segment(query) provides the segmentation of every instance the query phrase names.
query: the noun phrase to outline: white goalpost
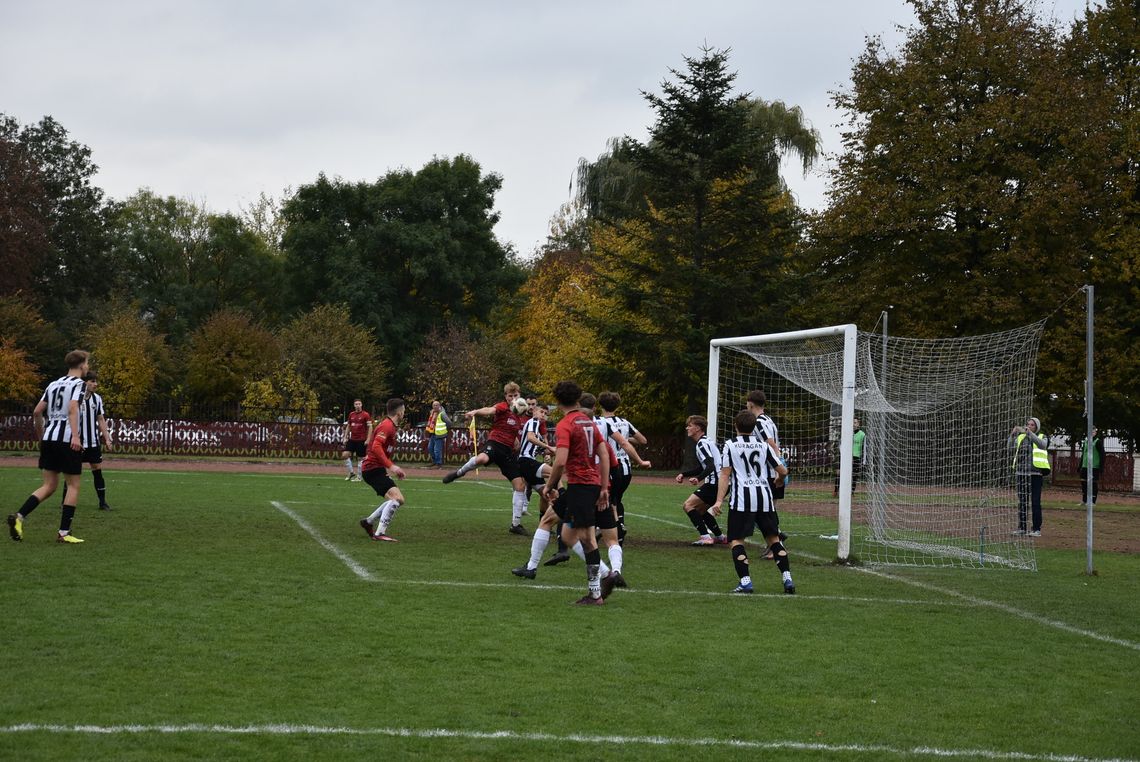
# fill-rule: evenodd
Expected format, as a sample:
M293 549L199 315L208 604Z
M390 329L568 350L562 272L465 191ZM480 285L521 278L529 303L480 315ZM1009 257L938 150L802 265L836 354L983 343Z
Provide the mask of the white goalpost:
M721 442L732 435L732 419L750 390L763 389L767 398L766 411L779 427L779 443L791 471L785 499L778 503L781 524L789 534L835 538L837 560L870 563L1036 569L1032 543L1017 531L1017 508L1009 436L1011 428L1031 415L1034 369L1044 321L1018 329L984 336L923 340L859 332L853 324L800 331L719 339L710 342L708 405L709 434Z

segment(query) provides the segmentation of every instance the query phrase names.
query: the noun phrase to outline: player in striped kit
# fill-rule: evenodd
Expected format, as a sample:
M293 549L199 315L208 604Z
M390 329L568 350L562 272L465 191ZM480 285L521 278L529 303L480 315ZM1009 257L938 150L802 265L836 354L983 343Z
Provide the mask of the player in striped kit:
M697 468L678 474L675 480L680 485L687 479L691 485L702 484L683 504L683 510L700 535L693 546L705 546L717 544L724 544L728 542L714 516L707 511L715 500L721 466L719 453L713 440L707 436L707 419L702 416L694 415L688 417L685 429L686 435L695 441L696 453L698 464Z
M57 542L73 544L84 542L70 533L73 518L78 497L82 466L82 443L79 425L79 406L84 390L83 376L88 372L89 352L73 349L65 358L68 370L66 375L50 383L33 411L33 420L40 443L39 467L42 472L43 484L26 499L19 511L7 517L10 536L15 541L23 540L23 522L38 505L53 494L58 486L61 472L69 489L64 499Z
M83 448L82 461L89 464L92 472L96 492L99 502L99 509L108 511L112 508L106 501L106 485L102 469L102 448L111 449L111 439L105 416L105 411L102 397L97 393L98 379L95 371L90 371L84 376L85 392L80 404L79 423ZM65 497L67 489L65 484L64 491Z
M716 498L709 510L714 515L719 515L723 502L731 487L730 508L728 522L728 537L735 569L739 578L739 585L731 592L739 594L749 594L753 592L745 541L758 528L772 553L781 575L785 593L794 594L796 589L791 575L787 552L779 540L770 475L773 470L779 475L776 481L781 484L788 471L775 456L766 441L754 435L756 416L747 410L738 414L734 420L737 436L724 444Z
M648 469L652 467L651 462L640 458L632 447L636 445L647 445L647 439L626 419L616 415L616 410L620 403L620 396L615 392L606 391L598 395L598 403L602 409L602 416L594 418L601 431L610 441L617 455L619 467L615 473L611 475L611 502L617 510L619 544L624 544L626 533L623 497L630 484L632 477L631 457L636 456L637 466ZM621 443L621 439L630 444L628 449Z
M757 389L749 392L746 398L746 409L756 416L755 436L766 441L779 461L786 466L779 443L778 428L772 418L765 413L766 396L763 390ZM771 482L773 499L777 501L784 499L785 492L783 479L777 485L776 480L772 478ZM787 535L781 530L778 535L781 542L786 541ZM765 558L770 560L774 557L769 553ZM776 521L778 527L779 519L777 512Z

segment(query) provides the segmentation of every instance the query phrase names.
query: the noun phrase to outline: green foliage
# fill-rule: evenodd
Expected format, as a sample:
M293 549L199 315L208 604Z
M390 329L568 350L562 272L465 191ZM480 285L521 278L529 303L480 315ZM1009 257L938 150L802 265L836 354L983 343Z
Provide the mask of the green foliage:
M90 182L99 168L91 161L91 149L70 139L67 130L50 116L45 116L36 124L20 126L14 118L0 114L0 144L6 147L0 154L5 166L18 166L11 184L1 197L0 221L14 209L30 227L18 231L13 242L11 229L2 235L14 245L15 250L31 257L26 267L21 264L19 280L26 280L30 274L35 286L28 292L38 301L47 318L62 326L75 324L74 309L86 299L106 297L112 290L116 269L108 256L106 221L108 210L102 190ZM47 247L42 244L46 231Z
M42 377L56 377L60 374L66 352L71 348L54 324L45 320L37 307L22 295L14 296L0 296L0 339L6 340L13 346L25 351L36 372Z
M23 294L24 298L29 298L38 284L38 280L52 251L48 221L42 212L48 205L36 164L23 145L4 134L5 130L0 129L0 237L0 297Z
M352 322L347 306L342 304L322 304L314 307L282 328L279 334L284 356L304 383L316 393L321 411L337 417L346 409L351 409L353 398L360 397L367 408L376 408L388 398L390 389L387 385L389 370L384 351L377 342L373 330Z
M138 304L119 304L106 320L95 323L89 330L86 338L92 352L92 368L99 372L100 386L99 391L109 409L142 405L152 400L156 393L168 379L171 361L168 349L162 336L157 335L139 315Z
M145 188L122 204L114 216L115 258L121 263L124 281L132 298L137 299L159 332L170 335L173 342L179 344L211 314L223 308L248 311L273 321L280 313L282 284L281 261L259 236L233 215L213 215L191 202L173 197L160 198Z
M7 338L0 338L0 400L14 401L30 403L39 392L38 378L33 365L28 359L27 352L17 346Z
M240 403L245 393L246 383L264 376L267 369L277 366L281 359L280 346L275 336L244 312L224 309L212 315L191 337L185 359L184 390L189 400L200 404L224 406Z
M287 227L283 241L294 306L301 309L331 301L347 304L352 321L371 328L390 358L393 386L402 387L412 356L431 327L452 319L468 322L487 317L502 293L512 291L522 282L521 270L494 237L494 196L502 184L498 174L483 174L480 165L462 154L454 159L435 158L417 172L394 170L375 182L350 184L321 175L315 183L301 187L282 207Z
M454 322L431 328L411 364L406 399L409 405L426 408L435 399L439 399L448 411L455 412L484 406L502 398L502 385L510 380L518 380L516 364L512 369L501 341L493 339L478 339L464 327Z
M796 207L778 174L782 152L796 151L806 163L816 158L817 139L797 110L756 101L732 91L736 75L728 70L728 52L705 49L700 58L686 58L687 71L671 71L676 80L662 83L663 95L645 94L656 118L645 145L629 137L611 143L611 153L579 173L583 203L595 221L591 239L592 263L599 282L606 285L580 313L600 339L597 356L627 359L637 376L617 365L583 368L601 386L619 389L632 409L651 416L650 423L661 423L704 408L708 340L717 336L758 333L763 327L781 325L792 293L784 264L798 235Z
M314 418L319 408L317 393L303 381L292 362L281 363L270 375L246 382L242 402L242 417L246 420L264 420L276 411L298 411L305 420Z
M875 324L881 310L892 308L892 333L922 337L983 334L1047 317L1083 284L1126 271L1121 253L1102 243L1120 238L1109 231L1130 228L1120 194L1111 193L1128 171L1114 168L1126 153L1120 112L1112 114L1104 73L1091 73L1093 56L1074 55L1058 31L1035 18L1032 4L1019 0L911 0L917 19L897 53L872 36L853 69L851 87L834 95L836 105L849 115L842 151L833 171L831 206L814 220L798 265L815 294L794 313L802 322ZM1075 304L1048 324L1038 367L1038 403L1053 427L1075 427L1082 407L1083 323ZM1136 312L1117 322L1128 288L1116 286L1100 302L1111 357L1127 357ZM1123 185L1135 189L1135 175Z

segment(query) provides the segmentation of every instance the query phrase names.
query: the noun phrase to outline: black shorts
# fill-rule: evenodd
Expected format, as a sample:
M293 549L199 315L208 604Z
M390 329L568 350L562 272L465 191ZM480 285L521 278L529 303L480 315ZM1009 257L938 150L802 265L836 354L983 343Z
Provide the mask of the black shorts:
M612 503L603 509L597 509L595 505L595 513L594 526L598 529L614 529L618 527L619 523L615 506Z
M717 486L713 484L705 483L700 486L693 494L708 506L712 505L716 502Z
M488 441L482 451L489 456L489 462L497 465L505 478L512 481L521 476L518 459L513 449L497 442Z
M530 458L519 458L517 462L520 474L531 487L538 487L545 484L545 479L541 474L543 463Z
M81 455L81 460L83 463L96 464L101 464L102 462L101 445L94 445L96 446L84 448Z
M774 511L749 512L728 510L728 528L727 537L730 542L734 540L742 540L753 535L754 529L759 529L761 536L765 538L777 535L779 531L778 516Z
M561 518L575 528L588 527L594 526L598 514L597 507L597 502L600 495L600 486L596 485L570 484L560 493L559 502L563 503L562 511L555 508Z
M82 452L73 450L68 442L41 441L40 446L39 469L46 471L71 475L77 475L82 473Z
M397 485L388 474L386 469L381 467L362 471L362 477L363 481L373 488L377 495L383 496L392 488Z
M364 457L366 453L366 442L362 440L348 440L345 444L344 450L350 453L350 455L358 457Z

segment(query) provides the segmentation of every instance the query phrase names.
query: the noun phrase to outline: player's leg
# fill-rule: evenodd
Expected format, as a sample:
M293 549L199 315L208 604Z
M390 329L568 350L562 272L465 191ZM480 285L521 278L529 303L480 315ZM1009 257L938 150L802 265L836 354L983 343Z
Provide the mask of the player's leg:
M687 498L682 507L687 517L698 533L698 540L692 545L713 545L713 540L705 523L705 515L708 505L694 492Z
M730 591L737 594L752 594L753 588L750 573L750 566L745 544L745 540L752 534L754 525L753 514L730 510L728 514L728 539L733 565L739 581L737 587Z
M600 575L601 560L595 537L594 521L600 488L596 486L570 484L567 489L567 509L571 522L563 526L562 535L568 546L581 545L586 566L588 594L576 602L582 605L603 603Z
M787 551L781 542L778 535L778 524L771 512L763 512L756 514L756 524L767 543L777 567L780 572L784 591L788 594L795 594L796 590L790 570L790 564Z
M379 523L377 529L377 535L382 536L388 536L388 529L397 512L404 503L405 499L399 487L393 486L385 494L387 500L379 518Z
M42 501L53 494L58 487L59 471L41 470L42 484L26 499L17 512L8 515L7 520L10 536L13 541L23 541L23 523L29 514L37 508ZM43 448L41 444L41 462L43 462Z
M487 448L477 454L466 461L462 466L446 475L442 479L443 483L449 483L457 479L462 477L471 471L483 466L492 460Z
M78 500L82 473L82 462L78 453L76 452L74 472L65 471L63 475L68 490L61 511L61 518L57 538L58 542L73 543L84 542L71 534L72 524Z

